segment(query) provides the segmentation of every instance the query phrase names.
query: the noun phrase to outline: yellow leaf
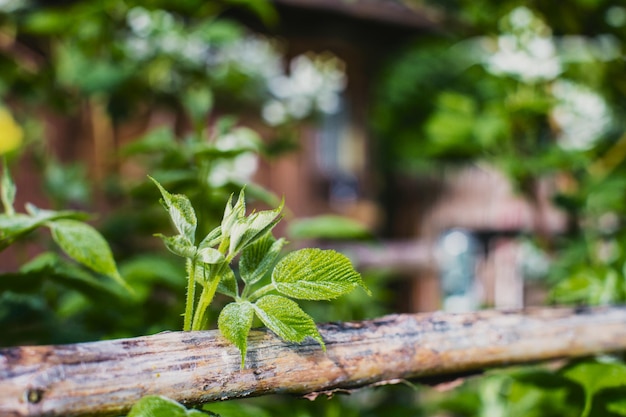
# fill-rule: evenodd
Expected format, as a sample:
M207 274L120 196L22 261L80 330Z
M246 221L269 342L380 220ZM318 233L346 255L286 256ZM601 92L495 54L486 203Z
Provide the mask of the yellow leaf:
M22 129L15 121L10 113L5 108L0 108L0 154L7 153L19 147L23 138L23 133Z

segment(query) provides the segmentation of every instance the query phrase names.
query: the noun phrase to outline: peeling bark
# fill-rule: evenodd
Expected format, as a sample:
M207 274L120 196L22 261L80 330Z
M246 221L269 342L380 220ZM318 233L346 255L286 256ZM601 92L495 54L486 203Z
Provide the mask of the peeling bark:
M275 393L306 394L359 387L389 381L464 373L497 366L626 350L626 306L588 309L537 309L518 312L484 311L462 314L433 313L410 315L392 315L369 321L320 324L320 332L326 343L326 354L314 340L299 344L285 343L264 329L251 331L245 369L241 370L239 352L215 331L191 332L171 332L135 338L57 346L29 346L0 349L0 415L8 417L21 416L80 416L88 414L109 415L123 414L143 395L163 395L189 405L225 399Z

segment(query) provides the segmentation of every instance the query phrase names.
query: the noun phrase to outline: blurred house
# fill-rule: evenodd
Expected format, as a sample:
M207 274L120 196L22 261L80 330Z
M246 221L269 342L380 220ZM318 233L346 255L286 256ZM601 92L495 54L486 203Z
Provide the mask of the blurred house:
M550 205L550 180L541 183L537 201L532 202L516 193L506 178L491 166L475 166L443 171L421 178L397 178L395 184L383 183L375 168L378 143L374 141L368 128L368 106L373 79L381 66L399 47L424 34L442 32L442 19L427 9L411 9L402 1L370 0L342 1L330 0L274 0L282 21L275 34L286 41L288 57L309 51L330 52L345 62L348 83L337 114L323 117L319 125L311 125L301 132L301 150L271 165L264 165L258 176L259 180L277 193L284 194L296 216L303 217L332 212L351 217L380 232L383 243L374 245L350 244L342 246L361 267L390 268L404 277L399 304L412 311L475 309L484 306L514 308L542 300L524 280L524 260L527 250L520 237L533 234L550 235L561 233L566 229L567 218ZM392 201L380 202L381 195L391 195ZM384 212L383 207L394 207L394 212Z
M297 219L333 212L358 220L380 236L380 243L344 245L359 266L390 269L403 279L399 282L398 305L409 311L428 311L442 308L460 310L489 305L500 307L520 307L527 302L520 261L523 249L518 238L522 234L560 233L566 228L566 219L549 204L550 182L543 183L539 201L530 202L518 196L504 177L491 167L471 166L453 171L442 171L422 178L394 178L390 184L376 171L378 146L384 146L384 141L375 141L368 129L368 106L376 73L395 51L421 35L442 32L442 19L428 9L410 8L405 2L394 0L273 0L281 20L277 27L268 29L249 16L232 12L232 16L257 31L278 37L284 44L287 59L310 52L335 56L344 63L347 83L338 100L336 111L320 115L317 120L303 123L299 131L299 149L270 162L262 162L254 179L286 199L289 209ZM166 124L184 129L177 115L159 110L147 113L144 119L125 123L114 135L102 104L95 100L87 103L89 119L64 120L51 114L44 117L50 144L62 161L85 160L95 177L102 179L107 170L124 169L124 175L133 175L131 166L116 166L109 153L155 125ZM43 207L47 206L36 186L20 188L19 203L30 201ZM41 180L34 174L33 161L26 161L17 176L20 183L34 185ZM252 120L261 131L269 129ZM381 204L382 195L391 200Z

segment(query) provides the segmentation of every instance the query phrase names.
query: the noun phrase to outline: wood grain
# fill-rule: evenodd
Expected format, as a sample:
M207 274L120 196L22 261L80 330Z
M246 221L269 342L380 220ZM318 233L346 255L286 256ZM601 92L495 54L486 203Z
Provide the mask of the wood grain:
M215 331L191 332L172 332L134 338L56 346L29 346L0 349L0 416L47 416L118 415L124 413L142 396L152 394L163 395L188 404L194 404L240 397L278 393L304 394L340 388L348 389L390 380L455 374L497 366L626 350L626 306L589 309L538 309L516 312L484 311L462 314L437 313L409 315L392 315L369 321L325 324L318 327L328 347L325 354L314 341L296 345L283 342L270 332L262 329L251 332L245 370L240 369L239 352Z

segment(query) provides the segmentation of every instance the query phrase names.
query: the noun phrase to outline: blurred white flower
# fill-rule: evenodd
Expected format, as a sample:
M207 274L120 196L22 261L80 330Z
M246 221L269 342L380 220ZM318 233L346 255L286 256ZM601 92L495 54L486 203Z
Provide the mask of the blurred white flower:
M552 117L559 127L560 131L558 142L562 148L570 150L585 150L591 148L603 134L607 132L612 123L612 119L609 107L602 97L590 89L579 84L563 80L557 80L553 87L553 95L558 100L552 111Z

